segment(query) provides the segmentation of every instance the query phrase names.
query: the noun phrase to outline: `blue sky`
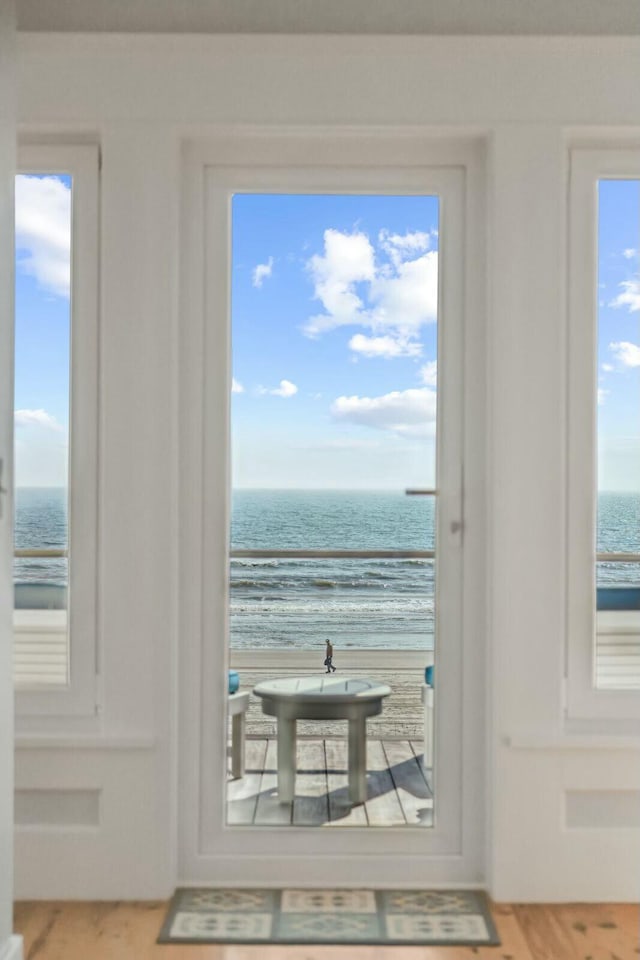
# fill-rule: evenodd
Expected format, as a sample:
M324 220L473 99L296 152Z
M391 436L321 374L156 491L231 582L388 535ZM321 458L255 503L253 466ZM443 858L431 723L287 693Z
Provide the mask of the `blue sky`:
M598 254L598 468L600 489L639 491L640 487L640 180L604 180L599 183Z
M434 197L236 195L233 201L232 345L235 388L233 396L233 483L239 487L398 488L433 484L436 385L438 202Z
M68 450L70 295L71 179L65 176L29 176L16 177L15 364L15 410L16 486L65 486L67 478Z
M233 412L233 483L240 487L402 488L434 483L436 388L438 201L432 197L236 195L233 200L232 312ZM22 176L16 182L16 474L17 486L54 486L66 483L69 371L70 178ZM598 412L600 432L600 484L603 489L638 489L640 473L640 183L608 180L600 187Z

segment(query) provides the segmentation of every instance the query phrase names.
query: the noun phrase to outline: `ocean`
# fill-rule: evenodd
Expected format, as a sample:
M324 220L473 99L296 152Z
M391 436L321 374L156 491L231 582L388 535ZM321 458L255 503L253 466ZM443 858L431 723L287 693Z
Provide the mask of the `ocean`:
M328 636L337 648L432 649L434 629L434 564L433 560L233 558L230 563L230 644L237 649L319 648ZM434 498L383 491L236 490L232 499L232 548L277 549L431 550L434 546ZM56 488L21 488L16 491L15 547L64 547L66 543L66 492ZM598 552L640 552L640 495L628 493L601 493L599 499ZM66 559L15 559L15 581L19 591L39 583L65 588L67 581ZM598 563L598 585L638 584L640 575L638 564Z

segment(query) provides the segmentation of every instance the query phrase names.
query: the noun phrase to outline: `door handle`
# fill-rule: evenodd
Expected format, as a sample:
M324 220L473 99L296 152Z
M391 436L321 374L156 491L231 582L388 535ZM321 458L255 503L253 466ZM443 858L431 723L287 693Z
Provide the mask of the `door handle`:
M3 486L2 481L3 468L4 462L3 458L0 458L0 519L3 515L3 496L9 493L8 489Z

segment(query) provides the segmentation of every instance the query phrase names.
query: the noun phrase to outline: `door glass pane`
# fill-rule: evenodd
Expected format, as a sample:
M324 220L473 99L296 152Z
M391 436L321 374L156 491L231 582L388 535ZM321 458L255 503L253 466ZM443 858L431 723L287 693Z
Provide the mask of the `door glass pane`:
M68 484L71 296L71 177L57 174L30 174L16 176L15 355L15 683L23 687L64 686L69 682L68 605Z
M432 824L431 731L425 764L424 668L433 665L435 625L435 552L439 200L433 196L274 195L238 194L232 204L232 513L230 575L230 657L244 691L274 677L331 677L336 683L354 677L369 678L394 690L382 703L382 713L368 720L368 763L389 794L389 802L366 811L347 802L345 721L300 719L295 801L289 810L279 804L273 775L268 790L258 789L250 822L318 824L347 818L356 825ZM247 716L247 750L252 770L274 769L276 720L262 711L260 697L252 696ZM231 781L228 792L230 823L249 817L245 783ZM334 648L331 663L326 665L327 639ZM399 791L393 777L408 779Z
M640 288L640 179L599 180L598 199L598 470L598 561L597 565L598 637L596 656L596 687L609 689L640 688L640 654L637 641L640 613Z

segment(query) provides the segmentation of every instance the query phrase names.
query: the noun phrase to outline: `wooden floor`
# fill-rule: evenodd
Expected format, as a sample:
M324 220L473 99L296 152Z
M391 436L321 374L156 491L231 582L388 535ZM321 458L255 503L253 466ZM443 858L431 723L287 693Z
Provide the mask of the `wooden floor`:
M422 767L423 741L367 739L367 802L353 807L349 802L347 792L347 746L345 738L299 738L297 745L297 768L295 798L292 804L280 804L277 794L276 740L271 738L249 738L246 742L246 772L243 778L229 781L227 785L227 822L231 825L360 826L396 826L409 824L431 826L433 821L433 795L429 786L430 772Z
M24 960L344 960L502 960L637 960L640 950L638 935L638 906L632 905L566 905L543 906L493 905L493 916L502 942L500 947L463 947L295 946L157 945L155 941L165 916L167 903L78 903L22 902L15 906L15 932L24 936Z

